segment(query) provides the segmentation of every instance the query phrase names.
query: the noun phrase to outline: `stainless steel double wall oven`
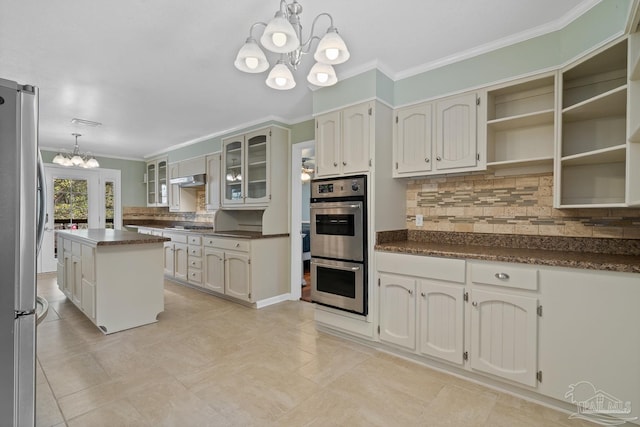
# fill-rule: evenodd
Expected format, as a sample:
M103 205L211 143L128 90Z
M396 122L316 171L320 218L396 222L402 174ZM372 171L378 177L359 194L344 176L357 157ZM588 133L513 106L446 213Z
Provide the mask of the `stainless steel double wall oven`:
M367 187L366 176L356 176L314 180L311 184L310 222L311 226L311 298L313 302L363 315L367 315Z

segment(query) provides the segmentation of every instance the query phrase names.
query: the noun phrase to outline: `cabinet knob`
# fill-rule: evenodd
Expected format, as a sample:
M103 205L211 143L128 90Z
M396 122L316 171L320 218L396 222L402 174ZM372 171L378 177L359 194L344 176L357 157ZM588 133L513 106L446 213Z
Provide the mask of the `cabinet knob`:
M241 245L238 243L236 243L235 247L239 247Z
M344 161L342 162L343 166L346 166L348 164Z
M408 292L410 295L413 295L413 290L409 289Z
M505 280L509 279L509 275L505 273L496 273L495 276L496 278L501 280Z
M333 163L334 167L337 167L339 165L337 164L339 163L335 162Z
M475 301L471 303L473 304L472 305L473 307L477 307L478 305L479 304Z
M427 297L426 296L425 292L421 292L421 296L423 297Z
M436 159L437 161L441 161L443 159L439 156L437 156Z
M430 160L427 156L427 158L425 158L425 162L428 163L430 162Z

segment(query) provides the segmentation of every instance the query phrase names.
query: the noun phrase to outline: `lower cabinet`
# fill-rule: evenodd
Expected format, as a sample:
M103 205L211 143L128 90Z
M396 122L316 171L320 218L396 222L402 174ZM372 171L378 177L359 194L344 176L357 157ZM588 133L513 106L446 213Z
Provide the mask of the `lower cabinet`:
M173 240L164 243L164 275L180 280L187 281L188 269L188 246L185 234L175 233L166 233L165 236L170 238Z
M252 301L250 258L247 254L229 252L225 252L225 264L224 268L225 294L232 297L247 301Z
M204 252L204 268L205 272L204 276L203 285L206 289L223 294L225 290L224 280L225 282L224 271L224 252L221 250L213 248L205 247Z
M397 345L415 351L416 339L415 333L416 329L416 303L415 299L416 279L390 274L380 274L378 278L380 291L380 324L379 337L381 341Z

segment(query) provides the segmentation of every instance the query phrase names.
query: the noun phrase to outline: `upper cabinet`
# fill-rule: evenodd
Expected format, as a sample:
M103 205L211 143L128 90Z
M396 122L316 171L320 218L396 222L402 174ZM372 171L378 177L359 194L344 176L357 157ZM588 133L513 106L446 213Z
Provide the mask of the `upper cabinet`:
M205 191L205 204L206 210L215 210L219 209L221 205L220 194L221 163L221 153L217 153L206 156L206 175L207 179Z
M628 58L637 58L639 46L637 33L600 49L562 70L560 97L560 128L556 154L555 185L555 205L560 208L599 207L620 207L640 205L640 171L640 144L635 134L639 124L638 107L639 94L637 60L628 61Z
M195 188L183 188L176 184L170 184L169 195L169 211L174 212L195 212L197 208L197 196ZM169 178L170 180L187 176L199 175L205 173L205 157L198 157L169 164Z
M523 166L546 165L550 171L553 164L553 157L555 138L555 90L556 72L514 81L490 88L487 94L487 114L486 119L487 141L487 166L492 169Z
M147 196L146 197L148 207L168 206L168 167L167 158L160 158L147 162L146 171Z
M316 117L316 177L325 177L368 172L371 165L372 127L373 102L367 102Z
M481 132L484 121L478 120L482 94L473 92L398 109L395 114L395 124L393 151L393 177L402 177L482 170L486 167L486 157L483 152L485 145L484 132Z
M279 173L281 169L287 170L288 146L288 130L273 126L267 128L227 138L222 141L222 207L240 207L251 208L268 206L273 199L273 192L287 192L286 174ZM275 174L278 182L271 182Z

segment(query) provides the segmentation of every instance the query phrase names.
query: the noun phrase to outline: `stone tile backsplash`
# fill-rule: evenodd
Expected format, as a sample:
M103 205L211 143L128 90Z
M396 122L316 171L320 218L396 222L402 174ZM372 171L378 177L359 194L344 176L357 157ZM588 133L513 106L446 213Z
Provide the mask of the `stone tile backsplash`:
M613 209L553 209L553 173L502 177L487 173L461 176L452 176L409 180L407 186L407 229L414 230L534 235L586 237L625 238L640 239L640 209L619 208ZM423 227L415 227L415 217L418 213L423 215Z
M196 212L170 212L168 207L123 207L123 224L127 224L127 220L134 221L138 224L141 220L158 221L187 222L207 223L208 224L213 223L216 214L205 210L205 191L197 191L197 201Z

